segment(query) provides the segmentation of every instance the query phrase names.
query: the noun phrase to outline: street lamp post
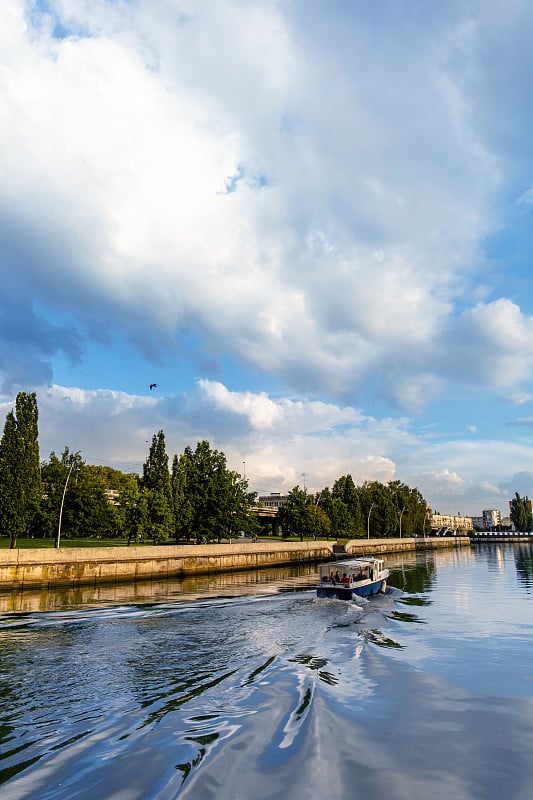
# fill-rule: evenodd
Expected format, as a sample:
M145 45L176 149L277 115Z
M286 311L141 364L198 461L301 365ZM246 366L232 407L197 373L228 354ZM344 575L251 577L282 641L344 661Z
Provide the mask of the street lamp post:
M400 513L399 522L399 535L401 539L402 537L402 516L406 509L403 507Z
M314 529L313 534L313 538L316 542L316 524L317 508L321 498L321 492L319 492L317 496L317 498L315 502L315 509L313 517L313 527Z
M369 540L370 536L370 518L371 512L375 504L376 503L372 503L369 510L368 514L367 523L367 537Z
M62 496L60 508L59 518L58 525L58 529L54 545L55 548L59 548L60 544L61 528L62 516L65 497L68 484L70 477L76 463L73 461L70 466L65 483Z

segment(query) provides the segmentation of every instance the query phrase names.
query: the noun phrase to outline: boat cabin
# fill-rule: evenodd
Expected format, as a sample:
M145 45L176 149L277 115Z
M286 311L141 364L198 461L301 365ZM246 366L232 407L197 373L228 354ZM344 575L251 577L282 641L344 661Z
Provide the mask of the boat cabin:
M384 560L370 556L366 556L347 560L327 563L319 565L319 581L322 583L327 583L335 585L342 584L351 586L377 580L382 574L384 570Z

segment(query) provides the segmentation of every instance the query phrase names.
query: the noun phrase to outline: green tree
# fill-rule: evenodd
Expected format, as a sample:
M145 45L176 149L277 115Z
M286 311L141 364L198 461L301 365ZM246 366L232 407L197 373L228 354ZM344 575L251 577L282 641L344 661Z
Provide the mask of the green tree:
M72 452L66 446L60 458L52 451L49 461L42 464L41 469L43 485L43 496L37 534L44 537L55 536L57 547L60 543L59 523L61 519L61 538L107 538L120 535L120 518L117 508L107 493L107 489L102 474L91 466L86 465L79 452Z
M307 512L309 519L309 525L312 531L313 539L320 539L324 538L329 539L331 532L331 521L326 511L315 503L310 503L307 507Z
M67 527L68 535L72 538L115 538L118 533L118 522L114 503L107 493L107 487L100 473L95 472L82 461L80 465L73 475L66 494L65 523Z
M199 537L209 540L234 536L241 530L247 533L253 533L259 528L249 510L255 501L255 493L248 492L248 482L236 472L227 469L226 458L222 452L212 449L206 440L198 443L194 451L189 445L180 458L173 462L173 484L176 488L176 498L175 507L179 516L177 526L178 532L188 540Z
M349 474L339 478L334 482L331 494L333 498L341 499L351 516L353 521L352 531L354 536L363 536L365 532L365 525L366 523L362 509L360 492L354 483L352 476Z
M186 489L186 482L187 476L185 456L174 455L172 463L171 475L170 479L173 525L175 539L177 543L181 537L190 538L191 533L190 529L190 525L193 513L191 504L188 500Z
M120 529L122 533L127 539L127 544L130 545L132 541L137 542L143 541L146 537L147 533L147 517L146 494L141 491L139 481L135 475L130 475L128 481L123 483L120 491L119 498Z
M394 528L390 532L399 535L400 531L400 519L402 536L412 536L424 531L427 512L427 503L417 488L411 488L406 484L397 480L388 482L388 487L391 493L393 503L396 509L397 519Z
M174 530L170 476L168 464L168 456L166 452L164 431L160 430L152 439L148 457L143 466L142 488L146 496L147 519L146 524L147 535L154 540L154 544L168 541Z
M308 513L308 509L311 503L311 499L307 493L297 485L289 493L285 502L280 508L278 512L278 520L285 536L289 536L298 535L303 542L304 536L313 536L313 517Z
M333 496L329 513L331 534L334 539L345 538L357 538L358 532L352 515L343 500ZM359 530L359 536L361 535Z
M3 534L11 537L10 545L13 550L16 546L17 537L29 530L38 512L41 499L41 481L38 438L38 407L35 393L20 392L17 396L14 409L7 414L0 446L0 529Z
M533 515L531 507L531 502L526 495L523 499L516 491L515 496L511 501L510 506L510 517L515 527L515 530L522 532L529 532L533 530Z
M370 538L383 538L389 536L395 529L397 522L397 511L394 504L392 494L389 488L383 484L377 481L366 481L359 490L361 499L361 506L364 511L367 529L366 534L370 533Z

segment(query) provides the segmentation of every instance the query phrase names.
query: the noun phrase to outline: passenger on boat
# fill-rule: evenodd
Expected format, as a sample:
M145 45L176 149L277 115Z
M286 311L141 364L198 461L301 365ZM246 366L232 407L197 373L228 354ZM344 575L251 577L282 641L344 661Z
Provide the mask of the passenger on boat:
M346 573L343 573L343 576L341 580L341 583L345 584L349 584L349 579Z
M338 570L335 574L334 578L334 582L336 583L340 583L341 581L340 576L338 572Z
M335 583L335 577L333 572L331 572L330 575L329 580L332 582L330 583Z

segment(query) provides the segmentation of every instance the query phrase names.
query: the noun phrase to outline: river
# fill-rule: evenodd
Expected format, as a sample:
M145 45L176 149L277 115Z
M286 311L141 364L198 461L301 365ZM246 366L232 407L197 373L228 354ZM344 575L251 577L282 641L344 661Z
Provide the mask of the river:
M0 596L0 797L4 800L171 800L306 800L374 797L378 800L529 800L533 795L533 548L529 544L491 545L398 555L385 559L392 572L387 594L351 603L315 598L316 569L310 565L248 573L54 593L16 593Z

